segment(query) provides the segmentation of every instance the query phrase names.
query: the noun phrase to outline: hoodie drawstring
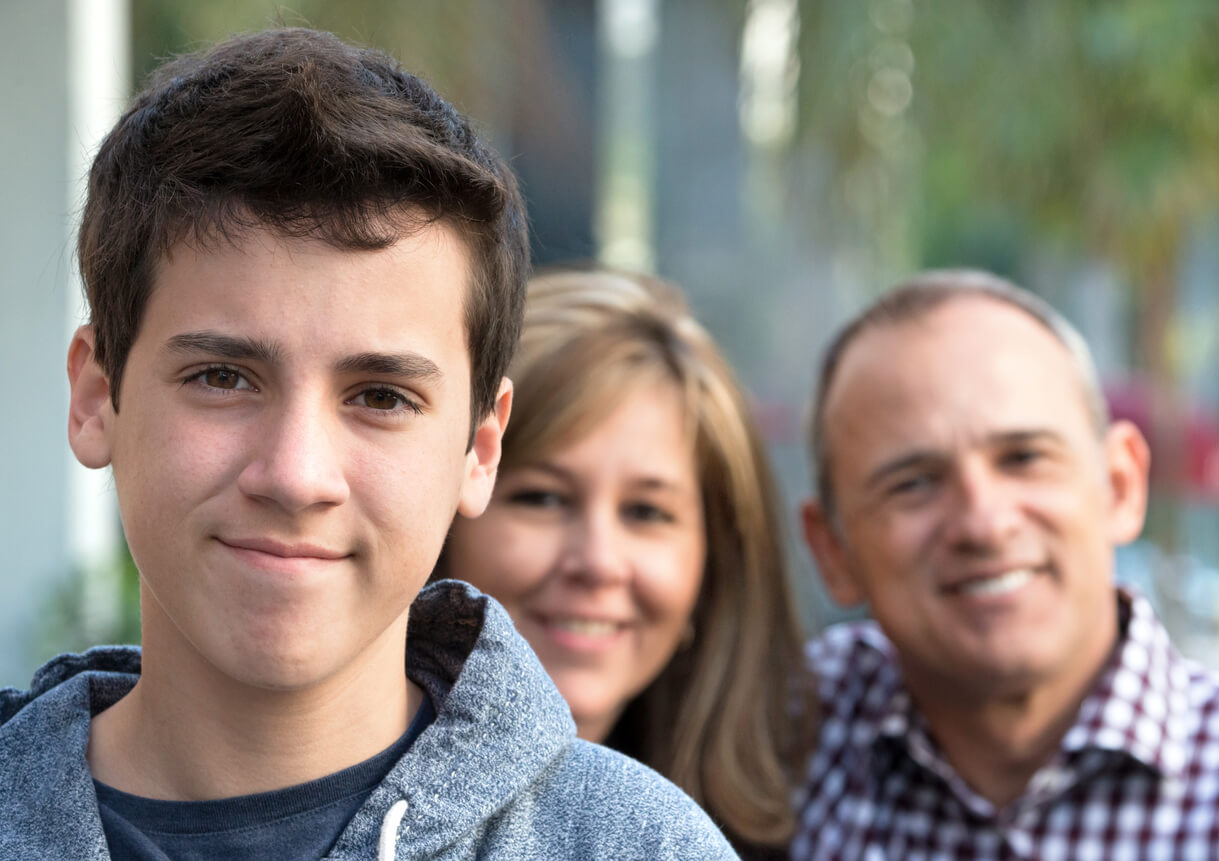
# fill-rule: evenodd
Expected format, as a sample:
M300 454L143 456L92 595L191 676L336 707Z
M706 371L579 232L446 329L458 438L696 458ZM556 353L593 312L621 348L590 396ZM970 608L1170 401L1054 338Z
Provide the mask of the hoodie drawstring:
M378 861L395 861L396 855L397 833L402 820L408 810L408 802L404 799L398 799L387 811L383 818L380 833L378 853Z

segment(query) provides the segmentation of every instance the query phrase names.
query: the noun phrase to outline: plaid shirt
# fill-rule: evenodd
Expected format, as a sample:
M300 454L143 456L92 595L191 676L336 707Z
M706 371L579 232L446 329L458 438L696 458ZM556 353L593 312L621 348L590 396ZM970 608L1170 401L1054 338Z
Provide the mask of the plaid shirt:
M807 647L808 660L818 676L823 709L820 745L810 762L792 859L1010 859L1119 861L1127 859L1219 859L1219 679L1177 654L1146 600L1119 592L1121 643L1063 739L1056 757L1033 776L1023 796L1000 810L969 787L947 763L904 688L892 646L872 622L837 625Z

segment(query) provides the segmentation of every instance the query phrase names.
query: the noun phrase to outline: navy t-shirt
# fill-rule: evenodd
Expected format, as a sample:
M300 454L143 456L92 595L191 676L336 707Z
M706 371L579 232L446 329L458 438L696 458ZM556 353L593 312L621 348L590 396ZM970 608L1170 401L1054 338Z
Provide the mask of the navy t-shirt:
M284 789L233 798L199 802L153 800L125 793L94 780L104 832L113 861L254 861L258 859L320 859L328 852L358 809L436 716L427 695L406 732L386 750L363 762L326 777Z

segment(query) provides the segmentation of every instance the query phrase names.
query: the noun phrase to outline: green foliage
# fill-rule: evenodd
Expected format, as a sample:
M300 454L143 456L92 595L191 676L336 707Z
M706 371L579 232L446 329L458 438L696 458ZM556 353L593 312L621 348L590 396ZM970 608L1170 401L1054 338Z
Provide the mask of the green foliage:
M125 543L112 559L88 572L79 569L72 572L51 595L41 615L39 651L42 659L66 651L81 651L97 644L140 643L139 573Z
M979 212L990 224L1006 224L1013 245L1034 238L1064 243L1113 261L1137 282L1178 256L1184 229L1219 203L1219 60L1213 46L1219 31L1219 6L1206 0L1041 0L962 3L942 0L803 3L802 146L826 152L841 177L863 166L904 179L909 193L884 200L909 226L918 252L912 266L943 256L949 235L959 234L966 249L974 242ZM908 76L912 94L907 108L889 116L878 97L878 84L887 72ZM847 205L847 223L867 227ZM840 192L835 204L851 199Z
M514 42L529 25L529 16L516 14L533 6L526 0L350 0L339 3L316 0L132 0L134 72L137 83L167 57L204 47L234 34L275 26L308 26L329 30L346 39L385 50L399 59L408 70L421 75L466 111L491 121L499 114L488 95L507 71Z

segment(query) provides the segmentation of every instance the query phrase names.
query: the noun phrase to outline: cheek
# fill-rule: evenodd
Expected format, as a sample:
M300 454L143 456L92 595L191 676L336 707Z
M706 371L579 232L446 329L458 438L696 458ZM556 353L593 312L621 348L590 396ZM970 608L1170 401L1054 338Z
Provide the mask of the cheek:
M368 440L357 435L349 441L343 456L346 478L353 500L371 521L391 532L416 534L445 533L454 513L461 482L464 457L452 444L452 439L442 439L431 442L402 439L400 445L387 445L381 440Z
M645 610L656 620L678 631L683 629L694 608L701 590L705 564L705 551L701 537L653 550L646 561L638 564L640 575L637 582L639 599Z
M847 529L847 545L854 550L853 554L866 569L881 572L889 571L895 577L906 567L925 554L940 530L938 514L929 509L924 511L875 514L858 518L855 527Z
M561 542L560 527L556 524L543 525L526 523L509 510L493 504L481 517L460 522L454 531L450 575L463 579L507 605L525 596L540 585L554 568Z
M115 484L123 509L140 508L148 511L140 520L151 521L165 520L184 507L193 507L203 501L219 494L234 483L243 465L250 458L247 428L181 420L142 422L138 420L127 426L114 442L113 467Z
M1084 490L1057 486L1043 488L1029 497L1027 509L1031 514L1046 530L1051 532L1101 530L1100 524L1108 523L1109 501L1107 488L1091 482Z

